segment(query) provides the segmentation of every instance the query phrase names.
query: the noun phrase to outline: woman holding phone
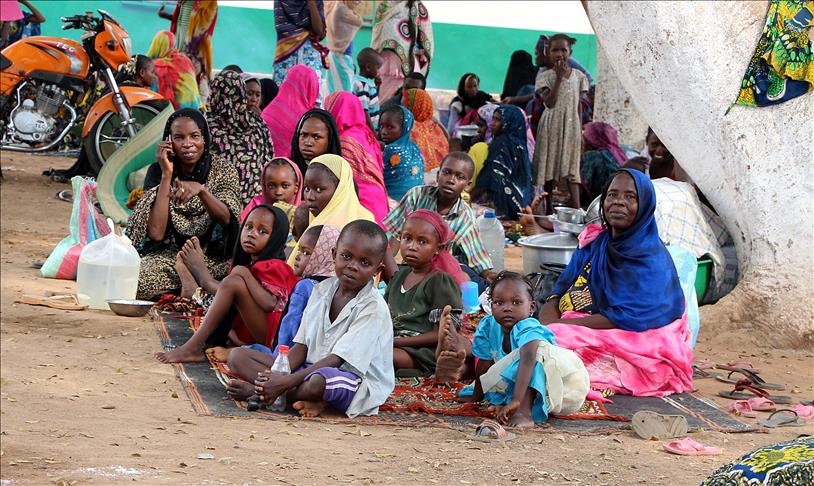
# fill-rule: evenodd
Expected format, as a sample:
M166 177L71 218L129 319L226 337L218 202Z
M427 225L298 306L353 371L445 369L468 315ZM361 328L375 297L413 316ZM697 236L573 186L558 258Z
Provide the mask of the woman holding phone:
M228 273L229 259L236 241L241 207L238 194L239 182L235 167L220 157L210 155L211 136L206 120L198 110L180 109L170 116L164 129L164 140L158 144L156 162L149 167L144 184L144 194L128 220L127 234L142 255L137 297L150 298L161 294L178 292L181 287L181 280L205 269L216 279L222 279Z

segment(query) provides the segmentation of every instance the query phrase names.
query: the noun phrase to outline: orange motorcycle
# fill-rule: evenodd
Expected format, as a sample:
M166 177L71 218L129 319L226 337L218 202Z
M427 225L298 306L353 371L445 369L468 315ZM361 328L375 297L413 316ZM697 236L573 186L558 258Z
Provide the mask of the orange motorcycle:
M91 167L96 173L111 155L169 103L159 94L141 87L119 86L113 72L129 61L131 54L131 38L118 22L104 10L98 10L100 17L95 17L92 13L62 18L63 29L82 29L81 43L69 39L45 36L35 36L22 39L3 49L0 59L0 150L35 153L54 149L77 123L77 107L89 89L94 96L97 82L103 81L108 93L89 102L82 130L83 144Z

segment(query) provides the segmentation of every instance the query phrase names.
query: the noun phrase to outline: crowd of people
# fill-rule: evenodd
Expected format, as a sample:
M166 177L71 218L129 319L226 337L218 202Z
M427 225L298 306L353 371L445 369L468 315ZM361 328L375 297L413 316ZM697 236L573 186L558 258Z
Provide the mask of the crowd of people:
M563 408L553 405L546 386L556 379L542 361L562 359L581 379L568 379L565 392L584 396L590 385L633 395L661 396L688 391L692 383L692 360L684 292L658 223L658 179L689 180L652 130L641 153L619 144L614 127L592 119L592 77L571 55L575 40L566 34L541 35L533 52L513 52L500 97L483 91L478 73L464 73L442 123L426 84L435 49L429 13L421 0L378 1L371 46L356 50L353 39L362 24L361 1L275 0L276 53L271 76L257 77L232 64L213 76L211 39L217 16L217 2L182 0L172 13L159 12L173 24L156 34L146 55L136 55L122 72L123 82L153 88L174 105L153 163L134 197L126 231L142 256L137 297L151 299L172 293L206 309L200 327L183 346L156 355L165 364L213 359L225 362L235 376L226 389L230 398L270 403L285 393L302 415L318 415L328 407L351 416L374 414L392 391L396 377L435 376L438 381L476 380L461 400L487 402L498 407L498 420L511 426L530 427ZM540 301L526 276L494 268L479 233L476 215L486 206L506 220L520 221L528 234L552 230L532 213L549 214L557 204L586 208L593 199L602 220L580 236L579 248L545 301ZM462 286L473 281L486 296L486 312L472 340L461 335ZM289 349L290 376L269 372L281 349Z

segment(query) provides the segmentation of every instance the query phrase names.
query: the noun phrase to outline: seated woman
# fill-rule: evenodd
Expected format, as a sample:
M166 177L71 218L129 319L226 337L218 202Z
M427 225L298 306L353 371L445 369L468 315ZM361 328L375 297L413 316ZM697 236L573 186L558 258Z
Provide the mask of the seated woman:
M659 237L654 215L656 204L655 190L649 178L637 170L623 169L613 176L602 195L601 204L604 222L600 230L592 226L580 235L580 246L555 285L551 296L539 312L539 320L553 331L558 345L576 352L587 366L593 388L612 389L616 393L640 396L662 396L689 391L692 385L692 351L690 345L690 334L685 313L685 300L672 258Z
M166 124L162 142L158 144L157 161L149 167L144 184L144 193L128 220L127 234L142 255L137 295L140 299L151 298L164 293L180 291L181 282L175 267L177 255L188 238L197 237L205 253L207 270L217 279L225 277L229 267L229 257L234 248L238 234L237 216L241 209L238 193L239 181L235 167L220 157L210 155L211 136L206 120L200 111L185 108L172 113Z
M457 94L450 103L449 108L449 119L447 123L447 131L450 137L455 137L460 120L466 116L472 110L476 110L487 103L494 101L489 94L480 90L480 79L475 73L466 73L460 78L457 90Z
M583 125L583 153L581 157L581 164L580 173L583 187L587 192L589 197L584 200L590 200L599 196L609 177L625 164L626 156L618 141L617 132L611 125L601 122L591 122Z
M291 140L296 128L302 117L308 110L314 107L319 95L319 80L314 70L304 65L295 65L290 70L272 98L263 109L261 115L268 128L275 155L279 157L291 157L292 151ZM272 87L269 96L276 91Z

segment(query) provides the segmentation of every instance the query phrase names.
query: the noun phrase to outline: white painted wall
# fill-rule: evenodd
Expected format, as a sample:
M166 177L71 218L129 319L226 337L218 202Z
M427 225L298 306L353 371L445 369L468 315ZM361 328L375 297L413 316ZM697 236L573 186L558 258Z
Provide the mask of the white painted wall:
M767 343L810 346L814 343L814 137L814 92L773 107L756 108L735 106L727 116L723 115L736 96L744 73L760 35L769 2L593 1L585 2L592 25L620 81L656 132L721 214L737 246L742 279L734 293L711 308L723 310L704 323L715 326L727 318L737 326L752 328Z

